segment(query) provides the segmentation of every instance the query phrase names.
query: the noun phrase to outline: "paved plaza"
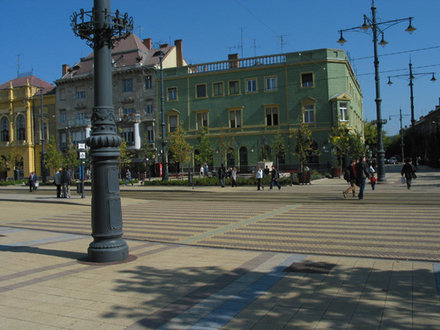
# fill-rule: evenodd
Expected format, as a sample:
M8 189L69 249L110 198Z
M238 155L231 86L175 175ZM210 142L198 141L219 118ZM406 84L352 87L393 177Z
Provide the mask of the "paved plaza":
M357 328L376 329L440 329L440 172L424 168L410 191L400 183L400 175L396 172L387 173L387 182L378 185L374 191L367 185L364 201L343 197L342 192L347 186L342 179L321 179L304 186L288 186L272 191L256 191L255 187L154 187L135 186L121 187L124 234L130 249L130 258L124 263L94 264L86 261L87 248L92 239L90 235L90 196L82 199L77 195L70 199L56 199L53 187L42 187L38 193L29 193L27 187L6 187L0 189L0 328L9 329L283 329Z

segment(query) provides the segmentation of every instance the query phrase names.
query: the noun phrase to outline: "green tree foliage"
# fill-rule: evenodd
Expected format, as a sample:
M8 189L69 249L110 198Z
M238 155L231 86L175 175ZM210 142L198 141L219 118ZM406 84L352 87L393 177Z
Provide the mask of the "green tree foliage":
M119 161L119 169L121 173L123 169L129 166L131 162L134 157L134 155L128 150L126 141L123 138L122 141L119 147L120 154Z
M221 132L219 137L218 140L218 149L220 157L220 162L224 164L228 163L227 162L227 155L230 150L233 149L234 141L235 141L234 137L228 136L227 136Z
M271 147L272 157L278 161L279 157L283 154L285 153L285 140L283 136L280 131L281 130L277 130L277 132L271 142Z
M375 123L371 121L372 122L368 122L364 123L364 133L365 145L369 147L367 148L371 151L372 155L377 155L377 147L378 141L377 128ZM386 150L388 145L389 146L392 142L392 138L387 136L386 135L386 131L382 130L382 136L384 149Z
M313 140L311 139L312 133L309 125L303 122L302 115L299 120L300 124L293 134L293 138L295 139L295 150L293 153L298 159L300 163L300 168L301 172L303 172L307 162L307 157L314 151L313 144Z
M196 161L197 162L201 164L208 163L210 163L213 157L213 153L214 153L211 143L208 137L207 136L207 129L204 127L200 132L198 138L198 144L194 147L200 152L194 156Z
M79 166L81 163L81 161L78 156L78 149L72 145L70 145L68 150L67 151L64 156L64 159L63 166L68 168L71 169L72 169Z
M58 148L54 137L51 137L48 144L47 143L46 160L46 165L49 169L56 170L62 167L65 159L62 153Z
M186 140L185 131L180 124L176 129L176 130L169 134L168 141L169 145L168 149L174 156L175 161L181 164L184 164L189 162L191 158L191 146Z

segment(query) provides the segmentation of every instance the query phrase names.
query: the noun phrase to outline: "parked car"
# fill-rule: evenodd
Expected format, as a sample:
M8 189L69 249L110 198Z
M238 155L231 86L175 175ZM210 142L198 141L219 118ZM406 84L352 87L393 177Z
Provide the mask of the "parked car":
M387 163L390 164L398 164L397 158L393 156L391 157L388 159L387 158Z

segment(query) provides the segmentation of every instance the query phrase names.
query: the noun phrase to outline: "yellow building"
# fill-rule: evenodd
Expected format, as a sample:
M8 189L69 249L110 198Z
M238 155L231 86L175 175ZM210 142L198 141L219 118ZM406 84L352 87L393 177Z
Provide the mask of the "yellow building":
M55 86L44 81L32 75L14 79L0 85L0 180L27 178L30 172L36 172L40 178L42 175L41 156L42 146L47 144L51 135L55 135L56 130L55 105L56 99ZM44 127L44 138L42 132L42 127Z

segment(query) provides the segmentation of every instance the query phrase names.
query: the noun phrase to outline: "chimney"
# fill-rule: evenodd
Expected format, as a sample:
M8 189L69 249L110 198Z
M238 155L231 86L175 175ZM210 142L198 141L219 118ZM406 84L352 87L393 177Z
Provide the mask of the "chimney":
M176 54L176 61L177 67L182 67L183 65L183 56L182 41L180 38L179 40L175 40Z
M150 50L152 49L152 39L150 38L145 39L143 41L143 43L149 51Z
M230 68L239 68L239 57L238 53L234 54L230 54L228 55L229 65Z
M68 72L70 68L69 65L65 64L63 64L62 67L62 76L63 76Z

